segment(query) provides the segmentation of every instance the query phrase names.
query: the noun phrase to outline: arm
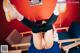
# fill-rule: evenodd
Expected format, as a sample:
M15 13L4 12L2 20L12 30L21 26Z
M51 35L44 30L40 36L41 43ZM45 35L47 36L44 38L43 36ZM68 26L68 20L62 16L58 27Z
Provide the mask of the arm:
M58 15L52 14L52 15L48 20L46 24L48 26L52 26L52 25L57 19Z
M48 23L45 23L39 26L35 25L33 26L32 30L34 33L41 32L47 32L45 31L49 30L53 28L52 25L57 19L57 16L53 14L47 22Z
M66 0L57 0L57 3L55 7L54 11L52 15L48 20L46 24L46 28L45 29L46 31L52 28L52 24L54 24L54 23L57 19L60 13L61 13L65 12L66 8Z
M32 22L24 17L24 19L19 22L21 22L26 26L32 29L34 25L34 22Z
M47 24L51 24L55 22L56 21L58 16L60 15L58 14L65 12L66 8L66 0L57 0L57 3L54 10L53 14L47 22Z

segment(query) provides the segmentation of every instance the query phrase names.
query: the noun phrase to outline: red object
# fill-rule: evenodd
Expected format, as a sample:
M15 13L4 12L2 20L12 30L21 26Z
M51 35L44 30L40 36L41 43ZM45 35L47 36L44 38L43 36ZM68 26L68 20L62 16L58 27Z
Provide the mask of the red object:
M29 0L11 0L12 4L15 5L15 6L20 13L24 16L30 20L33 20L31 21L35 20L39 20L48 19L52 14L54 10L54 8L56 4L56 1L58 0L42 0L42 3L44 4L40 5L30 6Z

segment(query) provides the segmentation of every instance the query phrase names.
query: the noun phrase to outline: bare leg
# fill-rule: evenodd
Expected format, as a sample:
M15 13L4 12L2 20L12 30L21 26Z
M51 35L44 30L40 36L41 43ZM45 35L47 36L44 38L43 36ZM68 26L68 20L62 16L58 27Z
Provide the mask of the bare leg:
M42 41L43 37L43 33L41 32L37 33L32 33L33 35L33 41L35 48L39 49L40 50L44 49L43 48Z
M52 28L50 31L49 29L46 33L45 31L44 37L45 43L45 49L48 49L52 47L54 42L53 43L54 39L54 33Z
M53 30L54 29L51 29L46 32L44 34L43 32L37 33L33 33L33 40L35 47L36 48L40 50L43 49L48 49L52 47L54 43L55 35L54 37L55 34Z

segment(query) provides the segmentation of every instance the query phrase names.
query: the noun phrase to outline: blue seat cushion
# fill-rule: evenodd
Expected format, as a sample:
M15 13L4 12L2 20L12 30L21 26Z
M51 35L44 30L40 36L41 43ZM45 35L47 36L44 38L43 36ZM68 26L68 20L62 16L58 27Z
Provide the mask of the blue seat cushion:
M68 33L73 37L71 38L80 38L80 24L76 22L73 22L70 26Z
M71 35L70 36L68 32L58 32L59 41L60 40L71 39L72 38ZM67 43L62 43L63 46L73 43L74 42L65 42Z
M54 42L54 45L52 47L48 49L44 49L40 50L36 49L33 43L33 40L31 38L31 46L29 48L28 53L60 53L61 52L59 46L60 45L56 42Z

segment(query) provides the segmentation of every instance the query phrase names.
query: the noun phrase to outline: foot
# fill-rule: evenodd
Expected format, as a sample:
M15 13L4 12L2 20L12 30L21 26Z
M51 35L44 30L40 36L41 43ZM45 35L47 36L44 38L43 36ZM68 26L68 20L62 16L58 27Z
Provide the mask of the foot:
M3 1L3 8L5 13L6 19L9 23L11 20L18 19L19 20L23 18L23 17L17 10L14 5L11 4L9 0L7 0L7 3L6 0Z
M66 5L66 0L58 0L58 2L57 3L59 12L62 13L66 11L66 7L67 3Z
M66 5L66 0L58 0L56 6L54 10L54 14L57 15L61 14L59 13L64 13L66 11L67 3Z

